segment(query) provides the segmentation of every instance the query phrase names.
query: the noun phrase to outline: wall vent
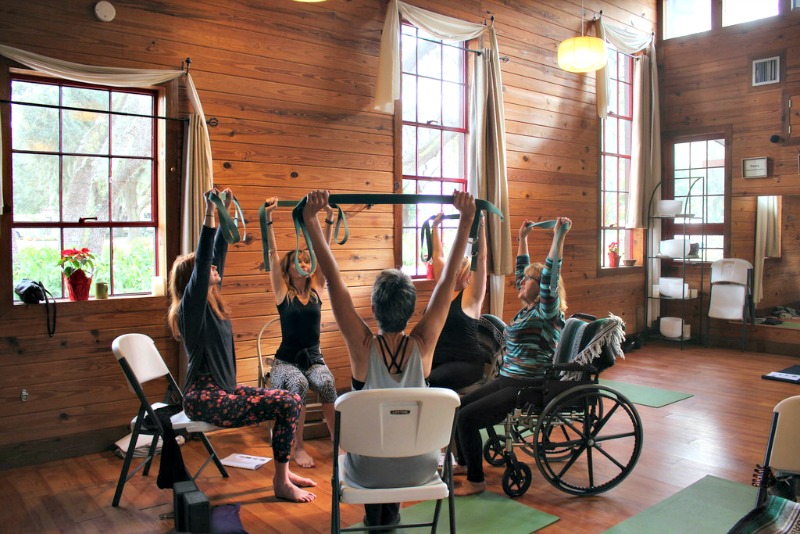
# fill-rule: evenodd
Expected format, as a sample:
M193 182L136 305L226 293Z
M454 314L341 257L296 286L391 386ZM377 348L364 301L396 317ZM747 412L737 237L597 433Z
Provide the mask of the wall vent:
M752 86L758 86L779 83L780 81L780 57L778 56L769 58L754 60L752 64Z

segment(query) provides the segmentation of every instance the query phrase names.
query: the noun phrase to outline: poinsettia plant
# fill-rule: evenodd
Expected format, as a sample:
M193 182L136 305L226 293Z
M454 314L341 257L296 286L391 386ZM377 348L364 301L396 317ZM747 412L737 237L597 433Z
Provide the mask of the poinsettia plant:
M609 253L619 254L619 245L617 242L613 242L609 244L608 249Z
M65 249L61 251L61 257L58 263L61 267L65 276L68 278L74 273L79 270L83 270L87 277L91 277L95 267L94 263L95 257L88 248L82 248L80 249Z

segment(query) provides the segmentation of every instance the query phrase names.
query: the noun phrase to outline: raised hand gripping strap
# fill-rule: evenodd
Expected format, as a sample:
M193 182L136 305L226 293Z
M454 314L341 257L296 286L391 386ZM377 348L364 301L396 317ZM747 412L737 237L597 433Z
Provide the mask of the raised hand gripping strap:
M547 221L534 222L529 223L525 226L528 228L537 228L551 229L556 227L558 220L545 220ZM557 232L557 239L560 240L563 236L569 229L571 225L565 224L560 227ZM558 277L556 276L551 279L551 285L550 283L551 290L555 290L558 281Z
M431 215L422 225L420 234L421 244L421 249L422 251L421 258L423 262L429 262L432 258L433 238L431 225L437 216L438 215ZM461 214L449 214L447 215L443 215L442 219L459 219ZM427 254L426 251L426 241L427 243Z
M369 205L386 204L419 204L423 203L442 204L452 204L454 199L453 195L383 194L374 194L363 193L359 194L335 194L329 196L329 206L339 208L339 221L337 221L337 234L340 221L344 219L344 213L338 204L365 204ZM305 224L303 220L302 211L307 199L303 198L294 208L292 214L297 235L297 252L299 253L300 232L305 236L311 261L311 273L316 269L316 259ZM488 201L481 199L475 199L476 207L479 212L485 210L498 216L503 219L502 212ZM470 233L470 240L474 242L478 234L480 217L476 216L473 222ZM303 271L299 264L299 260L296 253L295 260L295 266L298 273L306 275L310 274ZM472 269L476 269L476 262L473 261ZM346 240L343 241L338 244L343 244ZM279 206L283 204L279 201Z
M219 215L219 228L228 244L234 244L240 241L238 226L239 219L242 223L242 241L246 240L246 228L245 219L239 203L235 196L232 196L232 202L235 207L235 215L232 219L221 197L213 192L209 192L208 197L217 207L217 211ZM222 192L222 198L226 194Z

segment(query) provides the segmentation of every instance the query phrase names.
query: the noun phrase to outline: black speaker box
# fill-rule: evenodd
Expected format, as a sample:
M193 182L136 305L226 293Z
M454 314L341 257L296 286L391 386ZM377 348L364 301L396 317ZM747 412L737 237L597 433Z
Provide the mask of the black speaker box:
M191 491L183 495L183 507L184 517L186 521L186 531L193 534L210 532L211 515L209 501L205 494L200 491Z
M199 491L194 481L190 480L177 482L173 486L173 506L175 522L175 530L178 532L187 532L187 518L184 512L184 497L187 493Z

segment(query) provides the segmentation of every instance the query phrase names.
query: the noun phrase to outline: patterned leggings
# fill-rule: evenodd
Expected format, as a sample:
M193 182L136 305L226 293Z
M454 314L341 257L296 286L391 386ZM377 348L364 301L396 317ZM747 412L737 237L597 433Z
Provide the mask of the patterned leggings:
M294 364L275 359L271 370L270 379L271 387L290 391L299 395L305 401L309 387L314 391L318 392L322 403L334 403L337 397L334 378L328 367L323 364L313 364L304 373Z
M210 377L204 376L196 379L187 390L184 396L183 405L186 414L190 419L204 421L222 427L240 427L274 419L272 445L275 461L283 463L288 462L302 402L299 396L285 390L258 388L238 384L231 394L220 388Z

